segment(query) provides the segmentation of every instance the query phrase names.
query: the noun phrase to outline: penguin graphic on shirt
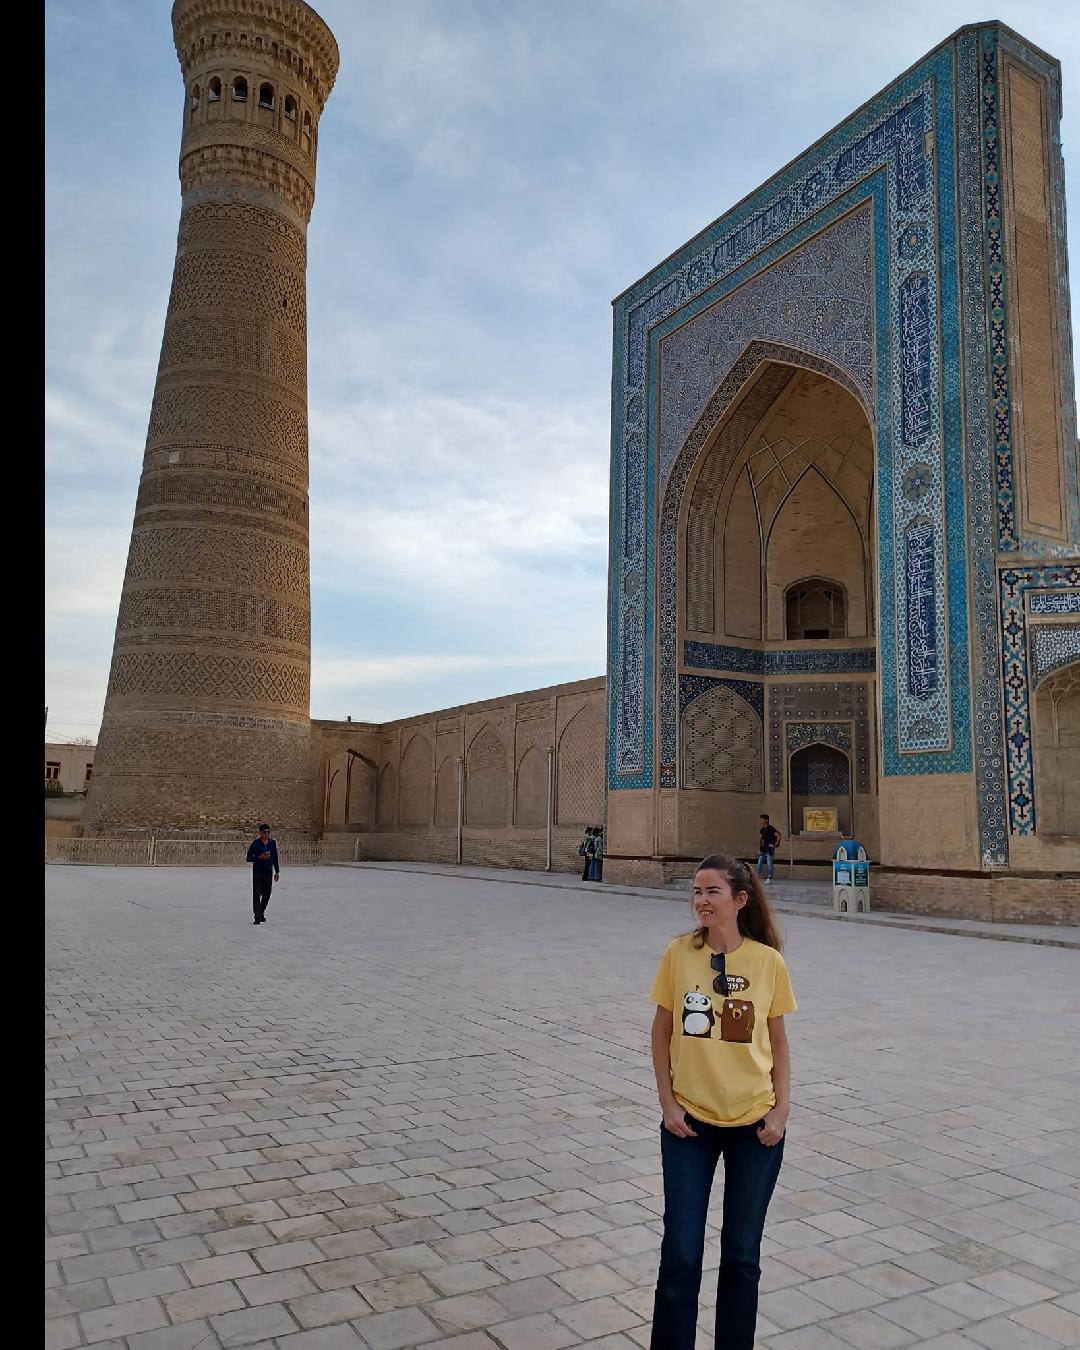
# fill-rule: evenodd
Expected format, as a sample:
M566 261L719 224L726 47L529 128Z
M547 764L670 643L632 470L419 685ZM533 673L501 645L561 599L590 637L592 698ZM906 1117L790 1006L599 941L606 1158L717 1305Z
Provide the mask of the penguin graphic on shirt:
M696 989L686 992L683 999L682 1012L682 1031L685 1036L709 1038L711 1034L715 1019L711 996Z

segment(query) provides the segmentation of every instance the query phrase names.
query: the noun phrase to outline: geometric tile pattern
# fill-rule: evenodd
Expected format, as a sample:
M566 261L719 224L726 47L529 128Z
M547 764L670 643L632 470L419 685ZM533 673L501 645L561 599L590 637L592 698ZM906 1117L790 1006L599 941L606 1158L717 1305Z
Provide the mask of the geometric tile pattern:
M972 606L971 639L972 671L971 714L980 855L983 866L1002 866L1008 863L1008 830L1000 674L1000 648L996 559L997 530L993 457L993 430L988 379L990 341L985 249L982 61L979 33L972 31L959 36L957 70L958 166L958 197L964 367L963 371L967 481L962 510L966 511L970 593Z
M832 744L849 754L853 762L856 792L863 796L874 792L873 740L871 732L869 688L867 684L847 681L832 683L809 683L777 684L768 686L768 744L769 792L784 792L786 766L792 752L802 745L817 741Z
M735 693L752 707L760 720L764 716L764 696L763 685L758 682L684 674L679 677L680 696L679 705L681 716L689 705L701 695L720 685Z
M1029 638L1031 683L1032 689L1036 690L1046 677L1060 668L1080 661L1080 623L1031 626Z
M889 310L887 330L879 330L879 345L885 347L892 378L891 435L883 435L882 414L878 415L879 586L882 606L883 690L887 696L885 773L910 772L912 763L953 749L954 735L951 712L946 558L954 546L947 539L947 498L958 477L946 478L943 448L953 415L955 369L950 354L955 342L955 235L952 157L941 143L952 135L952 78L934 83L939 118L948 108L948 137L938 130L934 158L943 205L940 222L933 192L918 210L900 211L890 194ZM965 623L951 638L955 649L966 646ZM933 768L945 771L944 755ZM966 686L966 671L957 671Z
M858 210L744 286L726 302L714 305L664 340L663 379L660 391L659 465L661 482L665 479L675 457L716 386L746 346L748 333L762 340L787 343L841 365L856 384L864 406L873 406L874 353L871 259L871 219L868 212Z
M789 755L811 744L829 745L846 752L850 751L852 743L852 729L850 723L836 722L802 723L790 722L786 724L786 742Z
M992 420L994 439L998 543L1000 552L1017 549L1009 376L1004 243L1002 220L1000 111L997 85L998 47L995 33L987 32L984 36L981 54L985 213L987 276L987 298L990 333Z
M790 787L793 796L842 796L849 794L851 781L849 759L842 747L836 746L830 741L818 740L794 747L791 752ZM850 735L849 728L836 727L837 736Z
M1080 589L1080 566L1052 565L1003 569L1000 574L1000 595L1002 634L1002 664L1005 717L1005 735L1009 830L1025 836L1036 832L1032 742L1031 707L1036 679L1029 670L1029 647L1026 596L1027 590L1064 591ZM1066 635L1059 647L1041 651L1038 660L1053 659L1054 651L1066 657L1071 639ZM1063 625L1067 634L1073 625ZM1041 625L1044 631L1052 625Z
M762 722L749 705L728 688L718 685L697 698L687 709L682 718L682 786L689 788L760 793L762 786Z

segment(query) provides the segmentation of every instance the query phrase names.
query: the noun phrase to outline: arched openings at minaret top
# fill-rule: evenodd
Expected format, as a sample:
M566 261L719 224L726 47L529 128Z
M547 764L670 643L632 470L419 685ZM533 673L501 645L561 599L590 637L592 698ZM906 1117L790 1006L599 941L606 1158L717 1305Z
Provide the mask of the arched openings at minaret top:
M301 139L305 150L314 158L317 152L318 134L310 109L303 108L297 95L290 92L281 97L274 82L238 72L224 75L215 74L193 81L189 88L187 122L193 127L225 117L231 120L256 120L294 141ZM252 92L257 86L257 98Z
M256 114L258 122L263 125L276 129L278 120L277 102L274 85L268 81L262 81L259 86Z

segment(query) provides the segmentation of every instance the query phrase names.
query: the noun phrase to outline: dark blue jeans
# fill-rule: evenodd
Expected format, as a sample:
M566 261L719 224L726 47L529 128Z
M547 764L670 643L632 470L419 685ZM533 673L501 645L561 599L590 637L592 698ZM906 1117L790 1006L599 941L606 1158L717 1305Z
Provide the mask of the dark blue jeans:
M686 1116L697 1137L683 1140L660 1128L665 1200L664 1233L656 1292L650 1350L694 1350L709 1196L717 1163L724 1157L724 1189L720 1263L717 1288L715 1350L753 1350L758 1300L760 1246L766 1214L781 1165L785 1140L770 1148L758 1142L756 1125L722 1128L702 1123Z
M253 904L254 916L256 920L263 920L271 894L273 883L273 872L261 873L253 871Z

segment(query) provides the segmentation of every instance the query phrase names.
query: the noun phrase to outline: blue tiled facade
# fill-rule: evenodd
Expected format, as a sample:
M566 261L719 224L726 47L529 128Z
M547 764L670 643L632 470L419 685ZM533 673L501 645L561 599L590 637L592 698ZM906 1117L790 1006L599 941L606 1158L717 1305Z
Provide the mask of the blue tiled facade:
M1053 99L1059 101L1059 72L1009 31L993 24L961 30L819 143L618 298L614 308L613 401L609 625L609 790L677 785L677 727L687 688L684 668L757 676L879 672L881 701L879 771L886 776L975 772L981 854L985 865L1008 863L1008 834L1032 828L1030 739L1016 732L1017 700L1010 701L1006 623L1000 554L1063 559L1069 547L1019 537L1016 524L1002 219L999 74L1002 49L1048 77ZM762 650L678 639L678 514L688 475L705 442L741 395L721 436L747 406L747 420L774 397L767 362L824 372L859 398L876 432L877 649ZM1072 538L1080 538L1074 467L1068 485ZM1029 605L1068 603L1034 598L1062 588L1044 577ZM1060 164L1051 155L1056 209L1062 219ZM784 302L795 276L804 279L801 305ZM1059 329L1069 333L1062 282ZM1030 702L1024 646L1022 707Z
M1070 604L1080 593L1080 566L1053 565L1006 568L1000 572L1000 601L1002 632L1002 678L1004 691L1006 764L1010 832L1021 835L1031 834L1037 829L1032 748L1032 704L1037 683L1069 660L1077 658L1075 629L1070 633L1071 625L1048 625L1033 630L1028 593L1033 592L1044 609L1047 595L1061 595ZM1037 637L1039 632L1051 634L1049 639Z
M875 670L876 653L874 648L763 649L687 640L683 647L683 664L689 668L741 671L762 675L821 674L852 674L871 673Z

